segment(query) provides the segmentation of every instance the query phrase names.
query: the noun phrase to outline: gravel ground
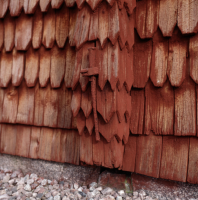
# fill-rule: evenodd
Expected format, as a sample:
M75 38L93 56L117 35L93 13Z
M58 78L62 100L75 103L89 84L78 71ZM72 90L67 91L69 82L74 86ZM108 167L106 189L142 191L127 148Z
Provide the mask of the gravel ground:
M188 199L192 200L196 199L198 200L198 185L183 184L181 183L179 188L175 189L173 188L164 190L159 187L154 189L156 191L139 190L132 193L125 193L125 190L116 191L108 187L104 188L100 186L94 182L87 186L81 186L76 183L67 182L55 180L48 180L37 176L37 174L28 174L24 176L21 171L0 171L0 200L7 199L35 200L39 199L58 200L75 200L79 199L100 200L121 200L123 199L130 200L134 199L139 200L147 199L146 200L158 199L163 200L173 200L171 199L180 200L184 200ZM152 187L158 187L153 184Z

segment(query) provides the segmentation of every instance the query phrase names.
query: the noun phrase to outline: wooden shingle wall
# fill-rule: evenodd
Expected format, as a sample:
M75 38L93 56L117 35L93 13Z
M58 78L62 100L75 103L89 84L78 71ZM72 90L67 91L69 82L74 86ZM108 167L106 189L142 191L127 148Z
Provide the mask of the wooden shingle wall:
M197 137L198 111L197 107L198 62L197 58L198 50L198 35L197 18L198 1L178 0L104 0L2 0L0 8L0 153L15 155L37 159L76 164L96 165L128 171L135 172L154 177L194 183L198 183L197 172L197 164L198 160L197 151L198 142ZM82 75L81 71L91 67L98 67L97 83L95 88L96 94L96 107L100 137L100 142L96 139L93 97L93 88L89 78ZM90 55L89 48L95 48L96 54L94 66L90 66Z

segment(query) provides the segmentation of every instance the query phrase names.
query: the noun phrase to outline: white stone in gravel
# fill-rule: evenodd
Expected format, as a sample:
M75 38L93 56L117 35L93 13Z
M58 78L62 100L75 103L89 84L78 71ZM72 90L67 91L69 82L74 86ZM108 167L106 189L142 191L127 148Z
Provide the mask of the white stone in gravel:
M48 184L51 184L52 181L51 180L47 180Z
M36 195L38 194L34 192L32 195L34 197L38 196Z
M30 178L34 180L35 182L38 178L37 174L36 173L35 175L34 173L30 175Z
M6 200L10 197L6 194L2 194L4 195L0 195L0 200Z
M54 200L61 200L61 197L59 195L55 195L57 196L54 196Z
M48 198L51 196L51 192L49 192L45 194L45 197Z
M141 198L139 197L135 198L137 197L132 198L135 200L141 200Z
M103 194L104 195L110 194L113 190L110 188L108 187L104 189L100 192Z
M7 174L7 175L3 177L3 181L1 182L5 183L9 181L10 179L10 174Z
M29 174L27 174L24 178L25 183L27 183L27 180L29 180Z
M79 185L76 183L74 183L74 189L78 189Z
M53 187L54 189L58 190L59 188L59 184L54 184Z
M121 196L117 196L116 199L117 200L122 200L122 197Z
M35 198L31 197L30 196L30 200L37 200Z
M123 197L125 194L124 190L120 190L119 192L118 190L118 194Z
M31 187L28 183L26 186L25 184L24 190L29 191L31 191Z
M6 190L0 190L0 195L6 194Z
M142 190L138 193L141 194L142 196L146 196L146 195L145 191Z
M47 185L47 179L43 179L41 182L42 187L43 186Z
M15 182L15 179L12 179L7 182L11 185Z
M93 187L91 187L89 188L90 192L92 192L96 189Z
M71 200L67 197L65 196L61 199L64 200Z
M17 185L24 185L24 182L25 184L24 178L21 178L17 183Z
M82 189L84 188L80 187L79 186L78 191L82 192L84 190Z
M108 200L115 200L115 198L113 196L109 195L108 195L103 199Z
M54 198L52 196L47 199L49 200L54 200Z
M24 187L25 186L21 184L17 186L17 190L23 189Z
M94 187L95 188L99 185L95 182L93 182L88 186L90 187Z
M51 191L52 196L56 196L61 194L57 191L55 190L54 190Z
M102 187L98 187L99 188L95 188L97 189L95 190L102 191L103 188Z
M34 183L34 179L29 179L28 181L27 179L27 184L32 185L30 184Z

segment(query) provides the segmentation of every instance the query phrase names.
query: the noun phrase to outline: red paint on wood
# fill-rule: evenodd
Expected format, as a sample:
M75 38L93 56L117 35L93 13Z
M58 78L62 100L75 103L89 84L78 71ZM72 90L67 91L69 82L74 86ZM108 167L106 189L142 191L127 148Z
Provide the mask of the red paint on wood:
M10 0L9 5L10 15L13 16L19 16L22 10L23 6L24 0Z
M43 88L39 87L39 83L37 83L35 87L35 95L34 108L35 106L34 113L34 125L37 126L43 126L44 124L44 112L45 96L45 92L47 88Z
M125 0L125 6L128 13L130 16L133 12L133 11L136 6L136 0Z
M150 136L139 136L137 139L137 144L136 163L135 172L138 173L157 178L159 178L160 168L161 157L162 145L162 136L156 136L152 134L148 135Z
M135 19L135 15L134 13L128 17L127 32L127 38L126 45L129 52L132 48L134 44L134 25L135 21L134 17ZM134 0L133 0L133 1L137 2Z
M81 89L79 84L78 87L73 92L71 103L71 107L73 115L73 117L76 117L80 109L81 105L81 96L82 96L81 92L82 94Z
M28 158L29 156L29 158L38 159L39 146L40 142L41 129L40 127L36 127L32 126L30 141L30 146Z
M57 127L58 110L58 90L52 89L48 83L47 89L46 87L44 98L45 99L44 110L44 126L53 127Z
M24 81L23 81L19 88L19 94L18 107L16 123L22 124L33 125L34 121L34 102L35 92L35 88L28 88L25 83Z
M18 18L16 20L15 38L15 46L17 50L27 50L29 47L31 43L32 39L33 20L33 17L29 15L24 14L24 12L22 12Z
M98 166L104 166L104 143L106 142L104 138L102 137L100 137L100 141L96 141L96 138L94 134L92 138L93 138L92 144L93 142L93 163Z
M167 78L167 73L168 55L168 40L164 38L163 37L159 29L158 29L156 33L154 34L153 39L153 44L152 59L151 68L150 77L153 83L156 87L162 87L165 82Z
M3 48L4 43L3 45L4 42L4 26L3 21L4 20L0 19L0 52Z
M31 129L33 129L29 126L20 125L16 125L15 127L17 131L16 134L16 146L15 155L24 157L28 157L29 155L30 144L31 134Z
M134 44L133 62L134 78L134 80L133 87L140 88L144 88L148 80L150 73L151 60L152 50L152 41L150 41L142 42L144 41L137 43Z
M97 9L91 13L90 23L89 30L89 41L96 40L98 39L98 33L99 29L98 31L99 26L98 28L99 18L99 8ZM92 4L91 2L95 2L92 0L86 0L88 1Z
M18 88L14 87L10 84L5 90L4 97L3 105L2 118L2 122L9 123L16 123L17 112L18 106Z
M9 0L4 0L1 2L0 13L0 18L4 18L5 15L9 6Z
M70 21L69 14L69 10L66 6L65 3L61 8L61 9L56 12L56 41L59 48L63 48L66 42L67 38L69 35L69 19Z
M93 165L93 161L92 148L93 148L92 145L92 138L88 133L87 131L84 131L80 137L80 161L87 164L88 165Z
M104 163L102 163L102 166L109 168L113 168L112 161L111 145L111 143L106 141L105 141L103 142L104 154Z
M86 127L89 133L89 135L92 135L94 126L94 117L93 112L88 116L90 117L86 118Z
M23 6L25 14L34 14L35 11L38 5L39 1L40 0L24 0Z
M112 7L115 1L116 0L106 0L111 7Z
M134 172L135 171L135 167L136 151L136 143L137 137L135 136L130 136L127 144L125 144L124 152L123 156L123 160L122 169L124 171Z
M75 4L76 0L65 0L65 3L67 7L73 7Z
M144 111L145 99L144 89L133 89L132 87L131 94L131 113L130 126L130 130L132 134L143 134L144 115Z
M160 178L168 179L178 181L186 182L187 173L188 161L189 142L189 138L187 137L163 136L163 145L161 162L160 173Z
M106 42L107 42L109 26L108 19L109 21L109 13L110 9L107 3L105 1L101 3L99 9L99 14L98 31L99 31L98 34L98 38L100 42L102 48L104 48Z
M186 60L188 49L188 39L187 39L181 35L180 31L177 29L175 29L175 30L172 37L169 40L169 51L168 68L167 72L172 86L174 86L178 87L181 85L185 78L186 74Z
M54 44L55 38L55 27L56 29L55 22L55 12L51 7L48 12L45 15L44 13L44 18L43 31L42 44L47 48L52 48Z
M4 19L4 47L6 51L10 51L12 50L14 46L15 30L15 18L11 17L10 14L11 13L7 13Z
M149 81L145 89L146 104L145 111L145 122L144 133L148 135L151 131L152 132L156 135L173 135L174 119L174 101L175 103L174 96L174 91L168 79L162 88L157 88Z
M129 137L130 133L130 129L129 128L130 124L130 120L126 120L124 121L125 123L123 130L122 130L124 134L123 135L123 140L125 146L128 142Z
M76 115L77 121L77 127L79 135L82 135L85 130L86 123L86 119L84 115L82 110L81 109L78 113L77 117Z
M34 87L36 83L39 76L39 61L40 63L39 56L39 52L38 50L34 50L31 46L26 53L26 57L25 61L26 59L25 68L25 74L24 79L25 77L26 85L29 87Z
M64 0L51 0L51 5L53 9L59 9L62 4Z
M40 139L39 147L38 158L40 159L47 160L51 161L52 147L53 133L53 129L49 128L41 128L41 132Z
M67 41L66 48L66 65L65 74L64 81L67 88L72 88L72 84L73 74L75 66L76 54L75 48L71 47L70 46L68 42Z
M39 50L40 63L39 68L40 68L39 71L39 82L41 87L46 87L49 81L51 65L51 50L46 50L44 46L41 46L41 48Z
M40 2L40 7L42 12L46 12L48 9L50 5L51 1L52 0L40 0L39 4Z
M1 132L1 153L9 154L11 155L15 155L16 139L17 133L16 126L9 124L10 125L3 124L0 126Z
M76 2L78 9L82 9L86 0L76 0Z
M3 87L7 87L11 80L12 75L12 71L13 59L12 52L5 52L5 51L4 49L0 56L1 60L0 61L0 86Z
M107 124L114 114L116 110L116 91L112 91L109 84L106 84L104 89L101 91L99 87L97 87L97 110L101 115Z
M75 27L77 20L78 9L76 8L72 8L74 9L68 9L70 10L69 12L70 18L69 33L69 42L70 46L75 46L76 44L74 39Z
M80 155L80 137L77 131L75 130L68 130L67 132L66 149L66 157L65 162L77 165L79 165Z
M18 51L14 48L12 53L13 55L12 73L12 85L15 86L19 86L21 83L24 77L24 68L25 56L23 52L19 51Z
M64 164L66 157L66 148L67 148L66 144L67 136L67 132L70 130L63 129L61 133L60 144L60 162L63 162Z
M0 89L0 123L2 120L3 111L3 107L4 99L5 89L1 88Z
M103 0L86 0L86 1L89 5L93 11L95 10L102 1Z
M62 129L54 129L53 132L52 144L51 148L52 146L51 153L51 160L56 162L60 162L61 148L61 139Z
M65 49L61 49L56 45L55 44L51 51L51 64L50 79L51 87L54 88L59 88L63 79L65 74L66 54Z
M173 31L175 26L176 26L177 22L177 7L178 5L177 0L163 0L165 1L160 1L159 14L159 27L162 32L163 36L172 36Z
M33 17L33 24L32 41L32 45L34 49L37 49L41 47L42 40L43 30L43 15L39 7L38 7Z

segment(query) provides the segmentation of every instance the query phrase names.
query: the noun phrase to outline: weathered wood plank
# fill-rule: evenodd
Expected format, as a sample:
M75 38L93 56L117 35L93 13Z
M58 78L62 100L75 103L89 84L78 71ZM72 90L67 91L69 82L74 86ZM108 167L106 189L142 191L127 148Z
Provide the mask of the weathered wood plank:
M78 113L78 115L76 117L77 122L76 123L79 135L82 135L85 130L86 124L86 119L82 110L81 109Z
M1 2L0 13L0 18L4 18L5 15L8 9L10 1L9 3L9 0L4 0Z
M13 16L19 16L23 8L23 2L24 4L23 0L10 0L9 5L10 15Z
M53 133L52 144L51 148L52 146L51 153L51 160L56 162L60 162L61 150L61 139L62 129L53 129Z
M99 29L98 31L99 25L98 27L99 17L99 8L95 9L97 10L93 10L95 11L91 13L90 23L89 30L89 41L96 40L98 39L98 33ZM94 1L91 0L86 0L92 2Z
M75 46L76 44L75 45L74 35L75 27L77 19L78 9L76 8L72 8L74 9L69 9L70 11L69 10L70 18L69 33L69 42L70 46Z
M161 162L160 173L160 178L161 178L178 181L186 182L187 171L188 163L189 140L189 138L187 137L164 136L163 137L163 145Z
M25 14L34 14L35 11L38 5L39 1L40 0L24 0L23 7Z
M12 53L13 55L12 73L12 85L15 86L19 86L21 83L24 77L24 69L25 57L24 52L18 51L14 48Z
M104 166L104 142L106 142L104 138L102 137L100 137L100 141L96 141L96 138L94 134L93 135L92 139L93 137L92 145L93 143L93 163L98 166Z
M34 104L35 92L35 88L28 88L25 83L24 80L21 85L19 87L19 94L18 107L16 123L22 124L33 125L34 121Z
M27 50L29 47L31 43L32 39L33 20L33 17L30 15L26 15L23 11L22 13L16 20L15 38L15 48L18 50Z
M82 94L81 90L80 85L76 88L77 89L73 91L71 103L71 107L73 115L73 117L76 117L80 109L81 105L81 99L82 95L81 92Z
M40 7L42 12L44 12L48 11L49 5L50 7L51 0L41 0L39 1Z
M92 135L95 123L94 125L94 117L93 112L88 116L90 117L86 118L86 127L89 133L89 135Z
M51 5L53 9L59 9L62 4L64 0L51 0Z
M0 52L3 48L4 44L4 26L3 21L4 20L0 19Z
M136 159L136 163L135 172L138 173L157 178L159 178L160 168L161 157L162 145L162 136L156 136L152 134L148 135L150 136L139 136L137 139L137 146Z
M25 74L24 79L25 77L26 85L29 87L34 87L36 83L39 76L39 52L38 50L34 50L31 46L26 53L26 57L25 61L26 59L25 68Z

